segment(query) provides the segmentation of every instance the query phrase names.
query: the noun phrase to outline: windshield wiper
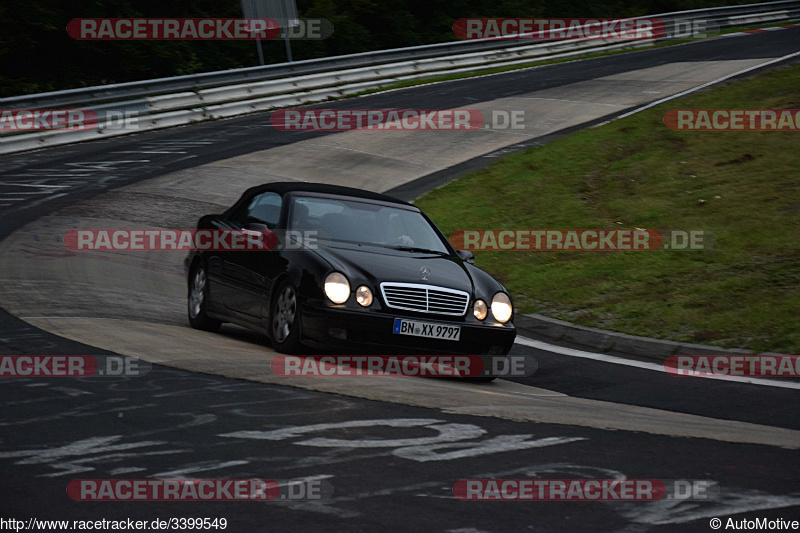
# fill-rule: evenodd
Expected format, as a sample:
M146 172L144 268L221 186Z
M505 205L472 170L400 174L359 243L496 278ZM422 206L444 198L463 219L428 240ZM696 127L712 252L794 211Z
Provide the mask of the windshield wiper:
M428 249L419 247L409 246L405 246L399 245L401 246L387 246L391 249L404 251L424 253L430 253L440 255L449 255L449 253L441 251Z

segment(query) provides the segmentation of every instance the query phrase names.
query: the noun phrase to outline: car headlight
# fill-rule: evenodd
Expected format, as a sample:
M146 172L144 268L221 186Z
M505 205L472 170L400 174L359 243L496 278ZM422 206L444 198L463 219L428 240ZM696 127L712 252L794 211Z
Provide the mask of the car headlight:
M327 297L333 302L337 304L341 304L347 301L350 295L350 287L347 278L342 274L338 272L333 272L326 277L324 285L324 290Z
M373 300L373 296L371 290L366 286L362 285L357 288L356 293L356 300L361 306L365 307L369 307Z
M499 292L493 297L491 305L492 313L495 319L502 323L506 323L512 317L512 307L510 299L505 293Z
M473 306L473 310L474 316L480 320L484 320L487 315L487 307L485 301L478 299L480 300L476 300Z

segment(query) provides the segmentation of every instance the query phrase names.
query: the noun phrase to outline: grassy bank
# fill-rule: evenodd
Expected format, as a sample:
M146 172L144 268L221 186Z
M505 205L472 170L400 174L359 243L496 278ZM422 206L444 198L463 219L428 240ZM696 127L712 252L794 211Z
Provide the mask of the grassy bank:
M605 252L476 252L476 264L493 273L509 287L521 312L536 312L581 324L653 337L787 353L800 353L800 132L677 132L665 128L663 115L672 108L800 109L800 66L795 65L692 95L594 129L583 130L558 141L510 157L426 195L417 202L447 234L463 228L650 228L710 231L717 238L713 251Z

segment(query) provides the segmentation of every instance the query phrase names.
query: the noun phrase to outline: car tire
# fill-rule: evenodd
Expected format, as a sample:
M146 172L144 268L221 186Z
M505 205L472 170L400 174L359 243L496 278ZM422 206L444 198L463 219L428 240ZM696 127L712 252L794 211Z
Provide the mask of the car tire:
M294 354L300 350L300 318L298 297L296 289L291 281L287 279L280 283L274 297L269 318L269 330L273 346L279 353Z
M193 328L207 331L216 332L220 327L222 322L218 320L210 318L206 313L209 295L209 286L205 268L202 262L198 262L190 271L188 288L187 307L189 322Z

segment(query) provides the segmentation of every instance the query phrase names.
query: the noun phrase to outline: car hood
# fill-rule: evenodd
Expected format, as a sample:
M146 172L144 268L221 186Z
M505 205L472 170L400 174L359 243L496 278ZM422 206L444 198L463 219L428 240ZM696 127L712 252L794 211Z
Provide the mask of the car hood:
M370 247L367 251L352 248L326 247L320 246L315 252L335 269L345 274L352 283L370 282L376 288L380 282L388 281L426 284L456 289L474 293L474 281L466 265L460 258L435 254L402 251ZM423 268L427 274L423 277Z

